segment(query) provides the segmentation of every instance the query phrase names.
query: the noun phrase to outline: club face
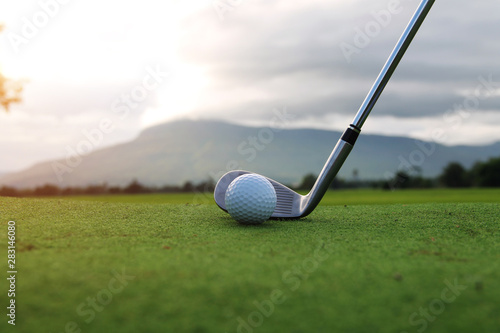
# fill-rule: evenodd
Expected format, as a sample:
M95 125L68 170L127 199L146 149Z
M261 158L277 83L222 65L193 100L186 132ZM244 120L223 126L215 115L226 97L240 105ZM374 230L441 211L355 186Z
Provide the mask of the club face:
M274 187L277 197L277 202L275 210L271 217L273 219L296 219L302 217L304 209L302 208L305 197L299 194L280 183L266 177ZM251 172L240 170L231 171L222 176L215 187L214 198L218 206L222 209L227 212L225 204L225 194L228 187L231 182L238 177L245 174L251 173Z
M214 198L218 206L223 210L227 212L225 201L225 196L227 189L233 180L238 177L245 174L250 173L250 172L238 170L228 172L221 177L217 183L214 192Z

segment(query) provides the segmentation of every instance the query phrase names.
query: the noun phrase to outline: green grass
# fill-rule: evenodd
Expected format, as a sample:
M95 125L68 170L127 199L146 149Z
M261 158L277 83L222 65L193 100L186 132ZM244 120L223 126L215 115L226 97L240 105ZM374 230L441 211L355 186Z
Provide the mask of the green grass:
M500 221L499 191L464 190L436 192L423 191L394 192L348 191L328 194L324 203L307 218L297 221L269 221L260 226L241 226L212 203L203 203L204 197L154 195L129 197L125 196L63 199L26 199L0 198L2 232L0 241L2 252L6 254L7 221L14 220L17 226L17 327L2 323L2 332L53 332L78 331L71 325L77 325L81 332L436 332L496 332L500 326ZM9 288L3 278L0 291L3 295ZM118 273L129 277L123 281L115 280ZM6 260L2 260L2 271L7 271ZM461 287L450 291L449 284Z
M206 193L201 193L197 194L189 193L170 193L164 194L155 193L151 194L146 194L134 195L130 194L108 195L85 195L63 196L59 197L59 199L85 201L96 201L118 203L129 203L166 204L164 203L175 204L192 203L200 198L203 203L207 203L212 199L213 195Z
M365 189L345 190L336 190L328 191L322 201L320 205L350 205L369 204L424 203L433 202L437 203L476 202L500 202L500 189L433 189L411 190L400 190L394 191ZM205 204L213 203L212 195L208 193L200 193L196 194L186 193L181 194L153 194L131 195L65 196L60 199L112 202L131 203L165 204L165 203L180 204L184 203Z

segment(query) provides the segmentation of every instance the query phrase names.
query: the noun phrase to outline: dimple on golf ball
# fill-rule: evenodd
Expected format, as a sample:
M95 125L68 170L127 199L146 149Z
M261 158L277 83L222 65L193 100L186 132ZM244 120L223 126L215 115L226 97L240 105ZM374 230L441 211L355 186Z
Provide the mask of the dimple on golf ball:
M269 219L275 209L277 200L275 189L269 181L265 177L255 174L245 174L234 179L228 187L225 196L225 203L228 213L238 222L244 224L260 224Z

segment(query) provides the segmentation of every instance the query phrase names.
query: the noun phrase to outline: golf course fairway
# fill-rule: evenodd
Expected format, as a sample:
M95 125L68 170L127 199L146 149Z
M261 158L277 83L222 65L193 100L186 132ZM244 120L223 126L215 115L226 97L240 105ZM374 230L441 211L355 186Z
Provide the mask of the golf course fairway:
M2 266L2 332L305 332L497 332L500 326L500 191L464 190L449 202L441 202L428 194L437 192L401 191L397 201L378 202L383 192L365 190L330 193L309 217L295 221L268 221L258 226L241 226L212 202L201 203L191 195L152 195L60 198L0 198ZM6 298L9 288L7 258L9 220L15 222L15 297ZM9 324L8 307L11 298L15 299L15 325ZM354 205L356 195L361 202Z

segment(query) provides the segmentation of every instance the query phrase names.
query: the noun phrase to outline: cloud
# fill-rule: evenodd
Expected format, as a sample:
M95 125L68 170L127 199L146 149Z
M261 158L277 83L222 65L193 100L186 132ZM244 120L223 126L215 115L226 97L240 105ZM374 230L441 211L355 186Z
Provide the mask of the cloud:
M84 84L57 84L45 85L35 82L26 84L26 91L23 97L25 101L14 108L8 113L0 112L0 132L6 133L0 141L0 150L4 156L15 156L15 158L9 158L0 170L25 168L36 161L65 157L67 146L73 146L86 138L84 133L100 127L102 119L109 119L113 125L113 132L103 136L102 142L95 146L95 149L132 139L140 130L140 117L146 108L156 105L154 93L146 100L139 104L124 117L113 109L113 103L121 98L122 94L128 94L137 83L131 81L116 85L96 84L90 85Z
M223 23L203 12L185 21L186 39L181 50L184 57L192 62L206 67L214 79L211 94L226 102L214 107L208 102L197 113L212 113L220 117L225 115L229 118L236 116L251 119L262 117L268 109L277 104L284 104L297 110L303 119L333 113L354 115L375 78L418 3L417 1L400 1L397 12L391 16L386 26L380 25L380 32L369 41L368 45L352 56L351 63L347 62L339 45L344 42L354 45L356 32L366 30L368 22L376 22L376 15L388 10L388 1L361 1L345 3L318 1L289 5L284 1L272 2L254 1L245 3L228 14ZM498 61L499 44L495 42L499 24L496 15L498 3L493 0L482 2L481 8L465 0L436 3L376 107L377 116L392 116L399 118L440 116L465 98L458 93L465 89L471 89L478 84L478 77L493 74L500 80ZM478 107L483 110L493 110L499 101L496 97L481 101ZM468 11L475 11L472 17Z

